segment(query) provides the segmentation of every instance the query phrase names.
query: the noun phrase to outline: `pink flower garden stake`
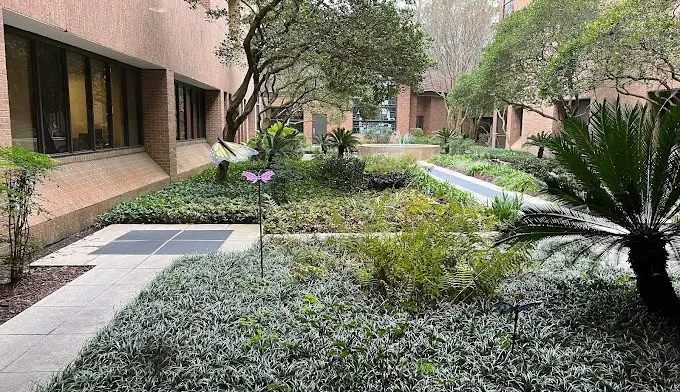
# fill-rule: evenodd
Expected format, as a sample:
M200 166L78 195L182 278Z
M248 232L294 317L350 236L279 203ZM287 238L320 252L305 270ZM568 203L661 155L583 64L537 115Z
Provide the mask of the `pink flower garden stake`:
M242 175L248 181L253 184L257 183L258 187L258 215L259 219L260 241L260 264L261 278L264 278L263 261L263 238L262 215L262 205L261 184L269 182L274 176L274 172L270 170L258 175L248 171L244 171Z

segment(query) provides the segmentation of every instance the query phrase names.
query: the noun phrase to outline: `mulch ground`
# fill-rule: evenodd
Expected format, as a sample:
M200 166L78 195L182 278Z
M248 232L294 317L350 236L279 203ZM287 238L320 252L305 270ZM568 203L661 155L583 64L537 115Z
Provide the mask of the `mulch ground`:
M44 267L30 267L27 271L22 279L15 285L7 284L0 285L0 325L64 285L89 270L93 266L76 266Z
M0 284L0 325L66 284L89 270L93 266L71 266L49 267L42 266L29 268L22 279L14 285L8 284ZM94 226L41 249L32 256L32 261L54 252L97 231L100 227Z

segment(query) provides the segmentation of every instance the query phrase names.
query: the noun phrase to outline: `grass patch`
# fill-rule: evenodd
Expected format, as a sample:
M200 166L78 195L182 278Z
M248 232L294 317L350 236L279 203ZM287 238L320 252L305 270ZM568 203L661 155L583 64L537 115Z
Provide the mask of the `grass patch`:
M498 294L504 299L541 299L545 305L521 315L519 334L513 353L509 352L510 318L494 311L495 300L478 297L457 304L445 300L414 310L361 285L352 260L327 247L305 249L286 241L287 245L269 244L266 257L266 281L257 280L257 250L241 254L225 254L183 258L167 270L84 349L81 357L40 391L261 391L511 391L677 391L680 384L680 344L672 334L646 317L631 282L615 274L586 274L576 271L537 271L499 287Z

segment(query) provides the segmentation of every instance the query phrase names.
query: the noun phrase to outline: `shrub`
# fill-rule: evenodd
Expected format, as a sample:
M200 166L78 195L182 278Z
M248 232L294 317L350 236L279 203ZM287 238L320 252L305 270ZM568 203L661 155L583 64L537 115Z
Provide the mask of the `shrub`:
M489 133L484 132L479 134L478 133L477 140L480 145L487 146L489 143L490 137Z
M21 147L14 146L0 148L0 166L4 182L1 189L7 202L3 207L8 219L7 224L9 246L10 278L10 283L15 283L22 277L26 263L34 246L29 243L30 233L29 217L40 210L39 205L34 198L34 193L36 185L48 172L56 167L56 162L46 155L29 151Z
M434 140L436 140L444 150L444 154L449 154L450 150L450 140L454 137L454 133L452 129L448 128L444 128L437 130L434 136Z
M495 195L491 205L491 211L493 214L501 223L516 219L522 207L523 201L521 196L513 195L509 195L503 192L501 197Z
M421 137L425 136L423 129L419 128L411 128L410 131L411 136L416 137Z
M413 136L408 139L408 144L420 144L431 145L435 145L439 144L435 138L427 136Z
M368 186L372 189L379 191L383 191L387 189L399 189L407 186L410 180L410 174L403 172L388 172L386 173L378 173L368 174Z
M364 170L366 165L364 161L358 158L326 157L320 165L318 174L321 181L329 187L349 191L361 189L365 186L364 179Z
M385 126L374 126L376 127L371 127L362 132L365 141L369 143L385 144L389 143L391 137L394 133L394 131L391 127Z
M449 145L450 148L449 151L450 154L466 154L471 150L474 145L474 141L472 139L459 137L450 138Z
M378 173L401 172L405 172L410 170L415 167L415 159L411 156L407 155L401 156L375 155L370 155L362 158L366 163L365 171L368 173Z
M347 130L343 128L337 128L332 131L328 137L329 141L329 146L336 148L338 153L338 157L343 158L346 152L356 152L360 143L353 130Z

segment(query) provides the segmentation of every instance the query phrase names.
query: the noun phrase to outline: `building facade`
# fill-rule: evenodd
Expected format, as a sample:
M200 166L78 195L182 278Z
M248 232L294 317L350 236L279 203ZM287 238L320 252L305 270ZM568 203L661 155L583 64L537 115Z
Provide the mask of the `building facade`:
M18 145L51 155L59 165L37 188L42 213L32 218L32 233L45 243L51 243L90 226L97 216L119 202L183 178L209 165L209 147L221 133L224 125L224 114L230 92L234 91L242 79L241 70L223 65L215 55L215 49L225 37L228 27L224 21L208 21L205 14L206 8L228 6L224 0L203 0L193 10L185 0L100 0L93 5L81 0L0 0L2 28L0 32L0 146ZM249 120L238 135L247 139L255 124Z
M352 129L356 132L361 133L372 127L386 127L398 132L403 135L415 128L422 128L426 135L432 135L438 130L447 126L446 109L443 96L434 91L427 90L420 92L414 92L409 87L403 86L399 90L396 96L383 102L380 106L379 115L375 118L362 119L355 107L351 112L343 113L340 119L325 112L305 111L303 117L304 133L308 140L312 140L316 134L325 134L336 128Z
M491 138L491 146L516 150L528 150L535 151L536 147L525 147L528 137L543 132L556 132L559 128L555 121L540 114L517 107L510 106L502 115L496 114L493 119ZM618 99L623 103L633 105L640 102L646 102L641 97L663 96L680 89L680 83L675 83L670 91L660 85L652 86L645 84L634 85L627 88L631 95L619 95L615 88L603 86L580 96L578 102L571 102L574 107L578 106L576 113L583 121L588 121L590 114L590 107L593 102L610 101ZM529 5L532 0L501 0L499 12L501 18ZM544 113L557 118L558 114L555 107L544 107L539 109Z

